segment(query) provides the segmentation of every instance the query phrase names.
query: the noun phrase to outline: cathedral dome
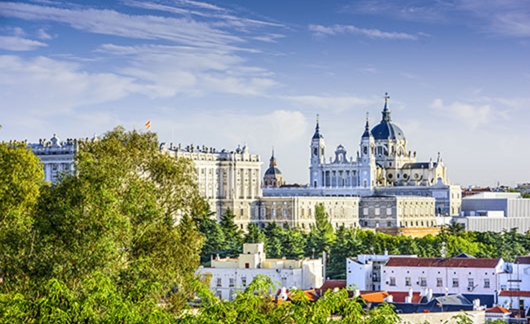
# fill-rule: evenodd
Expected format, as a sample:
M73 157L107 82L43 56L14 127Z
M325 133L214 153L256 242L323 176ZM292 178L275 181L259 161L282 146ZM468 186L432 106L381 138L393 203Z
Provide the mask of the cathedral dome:
M373 128L370 133L371 133L375 140L405 140L405 136L401 128L391 122L390 110L388 107L388 100L389 98L387 94L385 94L385 104L384 108L382 112L382 119L380 123Z
M400 127L390 122L381 121L381 123L375 126L371 131L371 133L375 140L405 140L404 134Z
M265 175L280 175L282 174L280 170L276 167L270 167L266 170Z

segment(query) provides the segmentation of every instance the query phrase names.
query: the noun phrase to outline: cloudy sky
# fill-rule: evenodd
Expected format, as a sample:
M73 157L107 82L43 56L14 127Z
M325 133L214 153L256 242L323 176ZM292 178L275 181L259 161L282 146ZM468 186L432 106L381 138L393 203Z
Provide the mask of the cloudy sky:
M213 1L173 0L70 1L36 0L0 3L0 140L18 139L33 142L52 136L82 138L104 133L118 125L142 131L147 120L162 142L202 145L231 149L246 143L252 153L261 154L265 171L273 147L281 170L289 183L308 183L309 143L319 114L328 158L339 144L345 145L349 156L355 156L368 112L373 126L380 121L385 92L389 93L393 121L404 130L410 150L417 151L418 160L427 161L440 152L452 182L463 186L530 183L530 5L528 0L445 0L432 1L350 0L323 1L317 0Z

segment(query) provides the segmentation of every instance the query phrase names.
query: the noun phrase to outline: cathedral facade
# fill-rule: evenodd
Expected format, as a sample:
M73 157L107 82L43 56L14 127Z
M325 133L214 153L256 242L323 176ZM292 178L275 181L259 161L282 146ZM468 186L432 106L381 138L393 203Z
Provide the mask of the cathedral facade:
M407 140L402 129L392 122L391 113L388 102L389 98L386 94L380 122L371 129L367 116L359 143L359 147L355 156L349 156L345 146L339 144L330 158L326 160L326 145L318 118L314 134L311 139L310 150L309 183L306 187L295 188L291 187L269 188L262 189L264 196L405 196L418 196L435 198L435 213L439 215L459 216L461 200L459 186L451 185L447 178L446 168L439 154L435 161L421 162L416 160L416 152L410 151L407 146Z
M436 161L422 162L416 162L416 152L409 151L404 133L391 119L391 112L388 106L388 96L386 96L381 122L371 129L367 118L364 131L361 137L356 157L348 157L345 148L341 143L336 149L332 158L326 163L325 156L325 143L318 120L311 144L310 179L310 186L314 188L354 188L367 193L371 192L377 187L400 186L430 186L439 181L444 184L448 184L445 167L439 155Z

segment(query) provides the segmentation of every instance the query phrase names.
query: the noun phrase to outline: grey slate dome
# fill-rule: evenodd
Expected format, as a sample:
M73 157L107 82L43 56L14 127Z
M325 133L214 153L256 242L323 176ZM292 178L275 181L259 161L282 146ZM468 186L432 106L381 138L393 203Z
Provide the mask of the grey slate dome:
M390 111L388 108L388 104L387 102L389 97L385 95L385 105L382 114L382 119L380 123L373 128L372 127L371 133L375 140L405 140L405 136L401 128L391 122Z
M280 175L282 174L280 170L276 167L270 167L266 170L265 175Z

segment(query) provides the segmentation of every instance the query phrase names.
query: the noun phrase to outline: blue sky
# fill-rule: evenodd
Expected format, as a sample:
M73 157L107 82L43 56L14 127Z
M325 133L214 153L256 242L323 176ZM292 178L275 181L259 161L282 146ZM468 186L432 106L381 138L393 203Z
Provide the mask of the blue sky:
M0 140L20 139L36 142L55 133L61 138L82 138L104 133L118 125L143 130L146 121L151 120L151 130L158 133L160 141L232 149L246 143L252 153L261 154L265 171L273 147L281 170L289 183L308 183L309 142L319 113L328 158L339 144L344 145L350 157L356 155L367 111L373 126L380 121L385 92L389 93L393 121L403 129L411 151L417 151L418 161L428 161L440 152L452 182L463 186L530 183L530 2L525 0L381 1L275 1L192 1L188 0L60 1L38 0L0 3Z

